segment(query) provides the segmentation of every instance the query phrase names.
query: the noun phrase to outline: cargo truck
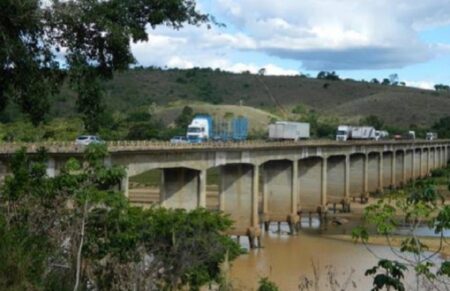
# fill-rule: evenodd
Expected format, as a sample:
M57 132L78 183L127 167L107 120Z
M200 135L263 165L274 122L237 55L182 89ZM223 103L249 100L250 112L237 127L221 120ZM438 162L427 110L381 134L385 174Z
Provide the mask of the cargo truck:
M248 119L244 117L239 117L226 120L214 120L210 115L204 114L206 115L196 115L188 127L186 136L189 143L200 143L208 141L242 141L247 139L248 135Z
M383 134L383 138L389 134L384 131L381 136L381 131L377 131L374 127L368 126L356 126L340 125L337 130L336 139L337 141L356 140L378 140Z
M438 137L437 133L433 132L427 132L426 135L426 140L429 140L430 141L438 139Z
M294 140L296 141L302 139L310 139L310 124L308 123L297 122L279 121L269 125L269 140Z

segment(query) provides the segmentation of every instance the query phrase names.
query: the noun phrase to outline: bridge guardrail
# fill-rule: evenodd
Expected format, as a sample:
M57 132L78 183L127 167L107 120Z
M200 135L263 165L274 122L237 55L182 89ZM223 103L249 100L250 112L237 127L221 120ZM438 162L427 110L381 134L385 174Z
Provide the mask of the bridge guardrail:
M139 140L121 140L117 141L107 141L106 143L110 152L133 151L187 150L208 149L239 149L280 148L322 146L362 146L386 144L384 145L407 144L427 145L432 144L450 143L450 140L437 140L433 141L419 140L403 140L399 141L395 140L369 141L351 141L315 140L289 141L270 141L254 140L238 142L208 142L197 144L175 144L163 141ZM37 152L39 148L45 147L50 153L82 153L86 146L78 145L71 141L46 141L44 142L29 143L23 142L16 142L0 143L0 154L8 154L16 151L23 147L29 152Z

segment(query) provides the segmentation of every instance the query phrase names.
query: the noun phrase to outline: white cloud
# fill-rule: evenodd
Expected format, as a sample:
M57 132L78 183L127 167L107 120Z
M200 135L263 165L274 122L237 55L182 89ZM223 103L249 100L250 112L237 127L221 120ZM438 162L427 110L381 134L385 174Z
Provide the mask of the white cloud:
M405 81L406 85L409 87L413 87L422 89L433 90L434 88L435 83L430 81Z
M400 68L429 60L440 54L447 54L450 50L446 44L426 44L420 39L418 34L421 30L442 26L450 23L450 0L430 0L414 4L409 0L320 0L285 0L281 1L265 0L218 0L206 6L207 0L200 1L201 7L211 7L212 11L206 11L215 15L219 22L227 24L228 28L213 27L210 29L187 26L178 31L164 27L151 31L148 43L133 44L132 49L140 64L186 68L196 66L208 66L233 71L241 69L254 72L265 66L270 74L294 74L293 70L285 69L275 64L274 57L298 61L305 69L312 70L377 69ZM269 61L254 60L252 53L262 53L272 57ZM245 54L249 55L250 59L243 59Z
M450 23L450 0L431 0L414 4L409 0L374 0L321 0L287 0L283 1L261 0L220 0L217 11L225 11L224 15L228 16L231 22L254 38L258 50L263 51L275 56L302 61L304 66L308 69L364 69L397 68L416 63L427 61L435 56L434 47L422 43L418 36L419 30Z

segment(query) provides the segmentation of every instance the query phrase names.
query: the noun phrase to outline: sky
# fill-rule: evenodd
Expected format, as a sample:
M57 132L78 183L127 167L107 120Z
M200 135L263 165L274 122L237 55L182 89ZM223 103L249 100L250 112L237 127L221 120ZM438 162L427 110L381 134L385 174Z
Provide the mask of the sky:
M209 29L205 26L185 26L179 30L161 26L154 29L149 28L149 42L132 43L132 50L139 65L175 68L210 67L238 73L244 71L258 72L263 67L268 75L289 75L308 74L315 77L319 71L336 71L341 78L349 78L360 80L383 79L392 74L398 74L400 80L411 86L431 89L436 83L450 84L450 0L432 0L422 1L400 0L244 0L197 0L198 9L203 13L212 14L223 26L213 26Z

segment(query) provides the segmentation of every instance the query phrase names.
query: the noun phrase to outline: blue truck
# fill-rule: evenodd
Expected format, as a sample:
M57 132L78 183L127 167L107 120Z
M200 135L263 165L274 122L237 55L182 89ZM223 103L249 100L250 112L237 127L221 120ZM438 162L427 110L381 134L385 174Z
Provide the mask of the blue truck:
M244 117L238 117L230 119L214 119L209 115L204 114L200 115L196 115L188 127L186 136L189 143L201 143L207 141L242 141L247 139L248 135L248 119Z

